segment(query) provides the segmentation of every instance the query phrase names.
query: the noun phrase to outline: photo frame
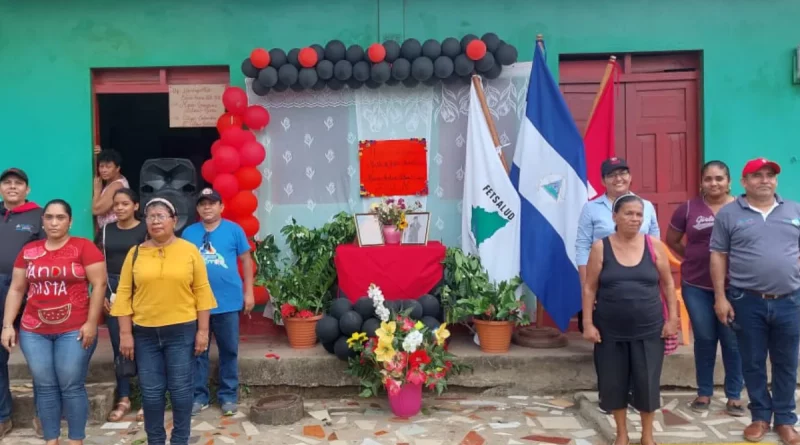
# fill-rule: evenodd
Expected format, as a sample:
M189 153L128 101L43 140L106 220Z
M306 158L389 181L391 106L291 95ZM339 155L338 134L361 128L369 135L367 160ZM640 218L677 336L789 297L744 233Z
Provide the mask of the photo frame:
M354 217L357 234L358 243L360 247L379 246L383 246L385 243L381 224L377 214L371 213L356 213Z
M406 215L407 226L403 233L401 244L406 245L427 245L429 234L430 222L431 216L430 212L408 212Z

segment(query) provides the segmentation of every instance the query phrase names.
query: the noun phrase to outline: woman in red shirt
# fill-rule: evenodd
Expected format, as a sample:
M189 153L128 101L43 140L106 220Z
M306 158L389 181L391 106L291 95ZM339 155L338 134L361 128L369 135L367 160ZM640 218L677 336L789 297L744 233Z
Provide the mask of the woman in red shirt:
M14 265L11 287L7 296L0 342L10 352L17 340L13 322L19 311L26 289L29 296L21 319L20 345L33 377L37 397L36 403L47 445L58 445L63 408L69 430L68 437L71 445L83 444L88 413L88 400L85 383L90 358L96 346L97 322L103 307L106 285L106 270L103 255L93 242L87 239L69 236L69 231L72 221L71 207L64 200L56 199L44 206L43 225L47 238L29 243L22 249ZM89 297L89 284L93 290Z

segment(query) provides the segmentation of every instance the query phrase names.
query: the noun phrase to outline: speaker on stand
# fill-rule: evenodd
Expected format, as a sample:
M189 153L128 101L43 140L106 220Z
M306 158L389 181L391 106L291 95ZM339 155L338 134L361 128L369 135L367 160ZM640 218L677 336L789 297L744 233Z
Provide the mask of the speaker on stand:
M196 170L194 165L189 159L179 158L158 158L145 160L140 172L140 186L139 191L143 207L150 200L157 197L166 199L174 205L177 213L177 220L175 231L179 232L186 226L189 221L194 221L195 203L198 187Z

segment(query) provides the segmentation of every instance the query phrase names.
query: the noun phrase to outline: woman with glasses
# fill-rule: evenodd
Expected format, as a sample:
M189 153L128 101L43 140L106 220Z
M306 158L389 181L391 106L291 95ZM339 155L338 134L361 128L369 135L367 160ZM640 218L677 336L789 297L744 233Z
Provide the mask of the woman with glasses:
M27 290L28 299L22 315L19 343L34 379L37 410L47 445L58 445L62 416L66 418L68 426L68 438L71 445L83 444L89 407L85 384L90 359L96 346L97 325L102 309L106 285L106 270L102 254L91 240L70 236L69 231L72 221L71 205L57 198L45 205L42 220L47 239L30 242L20 252L14 265L12 282L5 304L1 340L3 346L10 351L16 344L17 338L13 323L20 309L24 294Z
M106 259L108 278L104 307L106 314L105 321L108 328L115 361L119 355L120 335L118 318L108 314L115 299L115 294L118 284L123 262L131 248L145 241L147 232L146 225L137 219L136 215L139 209L139 197L133 190L126 188L117 190L114 194L112 210L117 222L112 222L102 227L97 236L97 243L103 252ZM117 393L118 401L115 407L108 417L109 422L119 422L130 410L131 405L130 396L130 379L117 377ZM143 421L143 410L140 409L137 415L137 421Z
M164 422L166 392L169 392L173 415L173 428L170 443L174 445L187 445L189 440L192 407L195 357L206 351L208 346L210 310L216 307L204 262L197 248L192 244L175 236L174 230L177 220L174 206L167 199L155 198L148 202L144 210L149 240L132 248L124 260L111 315L119 318L120 334L120 353L129 359L135 360L142 394L145 427L148 443L152 445L164 445L167 439Z

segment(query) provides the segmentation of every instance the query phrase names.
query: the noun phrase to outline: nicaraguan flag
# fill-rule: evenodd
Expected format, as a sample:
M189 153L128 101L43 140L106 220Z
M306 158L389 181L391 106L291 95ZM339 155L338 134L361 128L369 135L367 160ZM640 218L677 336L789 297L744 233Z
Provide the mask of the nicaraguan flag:
M575 241L580 213L587 200L586 172L584 144L557 84L546 66L543 45L537 42L528 89L525 118L521 122L511 173L511 179L521 198L520 238L520 275L561 331L566 331L570 320L581 308L581 288L575 257Z

